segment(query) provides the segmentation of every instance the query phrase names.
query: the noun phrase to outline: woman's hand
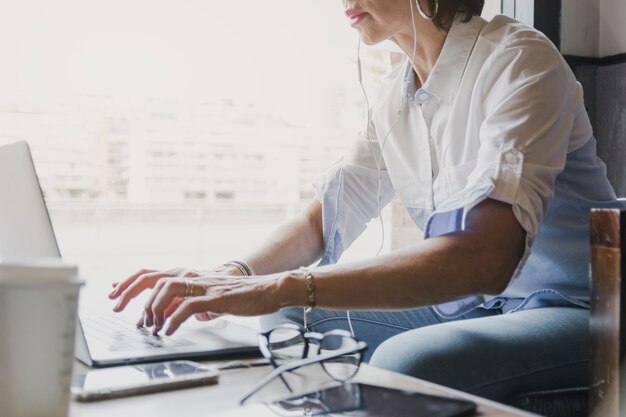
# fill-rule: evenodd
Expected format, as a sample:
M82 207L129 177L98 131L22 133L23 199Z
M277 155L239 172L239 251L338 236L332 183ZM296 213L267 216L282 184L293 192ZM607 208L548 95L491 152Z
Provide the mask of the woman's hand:
M158 281L144 309L144 314L148 325L154 324L153 334L157 334L164 326L169 318L169 322L165 334L170 335L174 333L182 323L192 315L205 314L212 316L218 316L224 314L230 314L242 316L254 316L272 313L283 307L277 294L281 276L275 273L274 275L250 277L237 277L212 275L199 277L192 281L182 278L165 278Z
M112 284L114 288L108 295L110 299L119 299L118 304L114 307L114 311L119 312L123 310L131 300L147 289L154 288L161 279L172 278L190 278L194 279L202 275L205 275L210 273L224 275L241 276L240 272L237 268L226 266L220 266L208 271L201 271L184 268L176 268L163 271L148 269L142 269L123 281Z
M112 292L108 295L110 299L115 299L119 298L118 304L114 307L114 311L119 312L123 310L133 298L135 298L145 290L150 288L154 288L158 281L163 278L180 277L187 277L189 278L196 277L200 274L194 270L179 268L163 271L148 269L143 269L132 275L123 281L113 284L114 288Z

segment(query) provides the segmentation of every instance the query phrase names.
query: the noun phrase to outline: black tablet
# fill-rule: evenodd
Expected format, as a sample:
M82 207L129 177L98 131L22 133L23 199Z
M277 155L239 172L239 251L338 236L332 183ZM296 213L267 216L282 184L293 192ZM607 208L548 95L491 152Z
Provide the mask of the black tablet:
M476 404L470 401L430 395L409 391L392 389L358 383L348 383L303 395L296 396L269 404L268 407L279 416L326 416L330 415L362 417L446 417L469 416L476 414Z

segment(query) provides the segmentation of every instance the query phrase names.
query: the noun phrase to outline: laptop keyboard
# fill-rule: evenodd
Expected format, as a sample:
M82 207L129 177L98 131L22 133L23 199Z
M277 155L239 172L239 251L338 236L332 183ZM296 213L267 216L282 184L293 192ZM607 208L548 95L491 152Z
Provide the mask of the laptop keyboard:
M87 340L96 340L109 346L109 350L114 351L141 349L152 349L175 348L194 345L195 343L186 339L174 336L162 337L152 335L151 330L146 328L139 328L131 321L119 316L93 317L81 314L81 323Z

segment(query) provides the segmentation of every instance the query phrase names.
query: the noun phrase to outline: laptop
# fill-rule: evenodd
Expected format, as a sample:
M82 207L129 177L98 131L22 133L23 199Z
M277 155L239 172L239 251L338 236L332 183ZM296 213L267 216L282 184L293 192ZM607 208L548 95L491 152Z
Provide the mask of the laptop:
M206 322L197 322L193 319L188 320L173 336L166 337L152 336L148 329L137 328L136 323L144 303L135 299L129 312L114 313L105 293L91 294L83 289L76 328L75 357L87 365L96 367L177 359L196 359L258 353L257 331L250 327L222 319ZM40 258L61 258L60 252L27 143L19 142L0 147L0 259L4 261Z

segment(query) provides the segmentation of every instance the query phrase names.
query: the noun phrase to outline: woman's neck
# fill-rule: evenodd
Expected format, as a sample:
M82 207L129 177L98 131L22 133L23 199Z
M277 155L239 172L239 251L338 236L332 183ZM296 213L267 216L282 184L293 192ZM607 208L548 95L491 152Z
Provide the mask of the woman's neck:
M414 44L414 38L413 29L409 19L409 27L402 32L391 38L404 52L408 57L416 74L416 87L419 88L426 82L443 48L448 33L448 29L443 30L438 28L430 22L426 21L419 16L416 16L416 25L415 29L417 37L417 41L415 49L415 56L413 56Z

